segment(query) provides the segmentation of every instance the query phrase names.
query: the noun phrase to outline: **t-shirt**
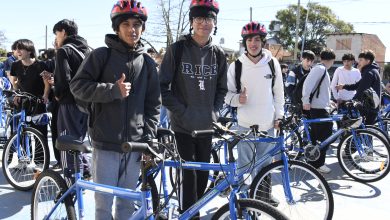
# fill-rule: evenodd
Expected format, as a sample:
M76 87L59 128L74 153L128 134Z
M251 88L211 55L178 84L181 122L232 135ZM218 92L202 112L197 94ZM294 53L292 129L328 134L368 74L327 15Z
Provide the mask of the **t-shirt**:
M31 93L33 95L38 97L42 97L44 93L44 83L42 78L40 75L42 71L47 70L45 63L41 61L36 61L29 66L22 65L24 64L20 60L13 63L11 67L10 75L17 77L18 81L17 86L20 91L25 92ZM43 111L45 110L40 107L37 113L45 112Z

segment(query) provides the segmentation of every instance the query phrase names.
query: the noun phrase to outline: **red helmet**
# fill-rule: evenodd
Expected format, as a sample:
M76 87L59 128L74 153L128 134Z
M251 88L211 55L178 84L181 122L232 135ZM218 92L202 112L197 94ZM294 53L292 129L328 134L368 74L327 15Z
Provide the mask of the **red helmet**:
M217 14L218 14L219 10L219 5L217 1L215 0L192 0L190 6L190 11L193 8L198 7L202 7L207 8L213 11Z
M147 11L145 7L141 5L141 2L137 2L136 0L119 0L113 7L110 16L112 21L115 17L122 15L126 15L133 16L139 18L144 21L148 20L147 19Z
M261 35L259 36L264 37L267 35L267 31L264 25L260 24L261 23L255 22L254 21L245 25L242 29L241 36L244 38L250 35Z

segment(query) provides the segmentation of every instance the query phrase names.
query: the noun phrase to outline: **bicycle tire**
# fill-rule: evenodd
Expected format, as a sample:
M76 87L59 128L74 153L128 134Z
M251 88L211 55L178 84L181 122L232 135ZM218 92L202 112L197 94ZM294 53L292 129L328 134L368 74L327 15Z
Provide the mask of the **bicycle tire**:
M4 175L9 184L10 184L16 189L24 191L30 190L34 187L35 179L34 173L38 171L41 172L48 169L50 161L49 153L49 149L46 141L44 141L43 135L37 130L31 127L27 127L22 130L20 138L21 140L20 149L22 157L18 158L16 152L16 141L17 135L15 132L8 141L4 149L2 160L2 166ZM33 153L28 158L26 151L26 144L32 144L31 149Z
M249 197L272 204L275 198L278 200L278 204L273 204L278 207L276 208L291 219L332 219L334 208L334 204L333 195L327 182L323 176L312 166L300 161L290 160L289 165L290 189L292 193L294 201L288 202L284 192L282 173L284 165L282 160L275 162L263 168L254 179L250 187ZM262 181L268 176L270 176L271 181Z
M257 217L261 217L261 219L267 219L272 220L270 219L279 220L285 220L289 219L283 214L279 211L273 207L263 202L257 200L251 199L239 199L241 200L237 200L237 206L241 208L239 209L243 211L248 211L249 213L245 212L241 214L245 215L247 218L244 219L260 219ZM212 218L212 220L219 220L230 219L230 214L229 203L223 206L217 210L217 211ZM236 219L240 219L242 218L238 218Z
M363 144L362 146L364 151L367 155L365 157L361 158L356 148L356 144L351 133L349 133L343 137L339 144L337 155L339 163L343 171L350 177L359 182L365 183L378 181L386 176L390 170L389 164L390 154L390 148L389 144L384 137L371 130L363 129L357 129L356 132L360 140ZM375 142L375 146L370 147Z
M31 200L31 220L40 220L44 218L51 210L55 206L56 200L68 190L68 187L65 181L60 174L52 170L44 170L39 176L34 186L32 195ZM67 196L64 200L56 209L51 216L55 219L60 219L77 220L76 213L73 201L71 196Z

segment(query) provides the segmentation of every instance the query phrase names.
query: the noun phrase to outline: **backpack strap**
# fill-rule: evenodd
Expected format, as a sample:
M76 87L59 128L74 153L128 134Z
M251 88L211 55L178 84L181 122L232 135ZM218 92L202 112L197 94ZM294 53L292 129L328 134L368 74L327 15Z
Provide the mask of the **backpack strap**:
M272 88L274 87L275 81L275 77L276 79L275 74L275 68L274 61L271 57L271 59L268 63L269 66L271 71L272 83Z
M327 70L326 67L324 73L319 82L316 88L310 95L309 100L310 102L310 104L313 98L315 93L317 93L316 96L317 99L319 97L320 87L326 75Z
M237 93L240 93L241 91L241 78L242 68L242 64L240 60L238 58L235 62L235 77L236 87Z
M68 47L72 49L83 59L85 58L85 54L84 54L75 47L74 45L70 44L66 44L62 47Z

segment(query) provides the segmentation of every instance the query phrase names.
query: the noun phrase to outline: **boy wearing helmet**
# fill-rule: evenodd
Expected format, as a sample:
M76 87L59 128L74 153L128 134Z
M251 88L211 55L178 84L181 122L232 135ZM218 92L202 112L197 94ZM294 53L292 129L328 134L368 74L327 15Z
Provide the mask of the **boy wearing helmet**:
M246 52L238 58L242 65L240 80L241 84L237 86L236 77L236 69L237 61L229 66L228 75L228 92L225 98L225 102L230 105L237 108L237 112L238 130L245 131L249 130L251 125L258 125L260 131L267 131L269 135L274 135L274 128L278 128L278 120L282 118L284 113L284 90L282 72L278 60L272 56L271 52L263 48L267 32L264 26L257 22L250 22L243 27L241 34ZM251 171L251 177L254 178L261 168L261 167L252 170L252 162L257 160L263 156L265 152L272 148L274 144L266 143L256 143L240 142L238 145L238 168L239 172L244 170ZM273 59L275 72L273 75L269 62ZM271 158L262 165L263 167L271 163ZM250 182L250 178L248 178L247 184ZM254 160L254 152L256 152Z
M140 2L123 0L116 3L111 12L112 27L116 34L106 34L105 41L108 47L98 48L91 52L80 67L76 75L71 82L71 90L75 97L87 102L92 102L92 109L89 121L89 130L92 141L93 151L93 178L94 182L126 188L135 189L139 174L139 153L124 154L121 150L121 143L128 141L147 141L155 137L158 123L160 100L160 89L156 66L152 58L143 52L143 46L140 41L141 35L145 29L145 23L147 19L147 12ZM113 196L95 193L95 219L112 219L112 214ZM113 219L129 219L135 207L130 201L116 197L115 202L115 215Z
M192 0L190 6L190 11L189 16L192 34L187 35L183 41L178 41L168 48L160 68L160 80L162 99L163 105L168 109L171 122L171 127L175 134L178 150L181 158L187 161L209 162L211 151L211 136L207 137L200 137L192 138L191 133L195 130L210 129L212 125L217 119L217 112L222 106L225 95L227 91L226 78L227 63L225 56L218 52L219 48L212 44L211 32L216 30L216 21L219 10L218 3L214 0ZM206 188L208 179L208 172L202 171L183 170L182 184L180 190L182 194L181 201L181 211L186 210L202 196ZM177 48L181 48L182 55L177 54Z

